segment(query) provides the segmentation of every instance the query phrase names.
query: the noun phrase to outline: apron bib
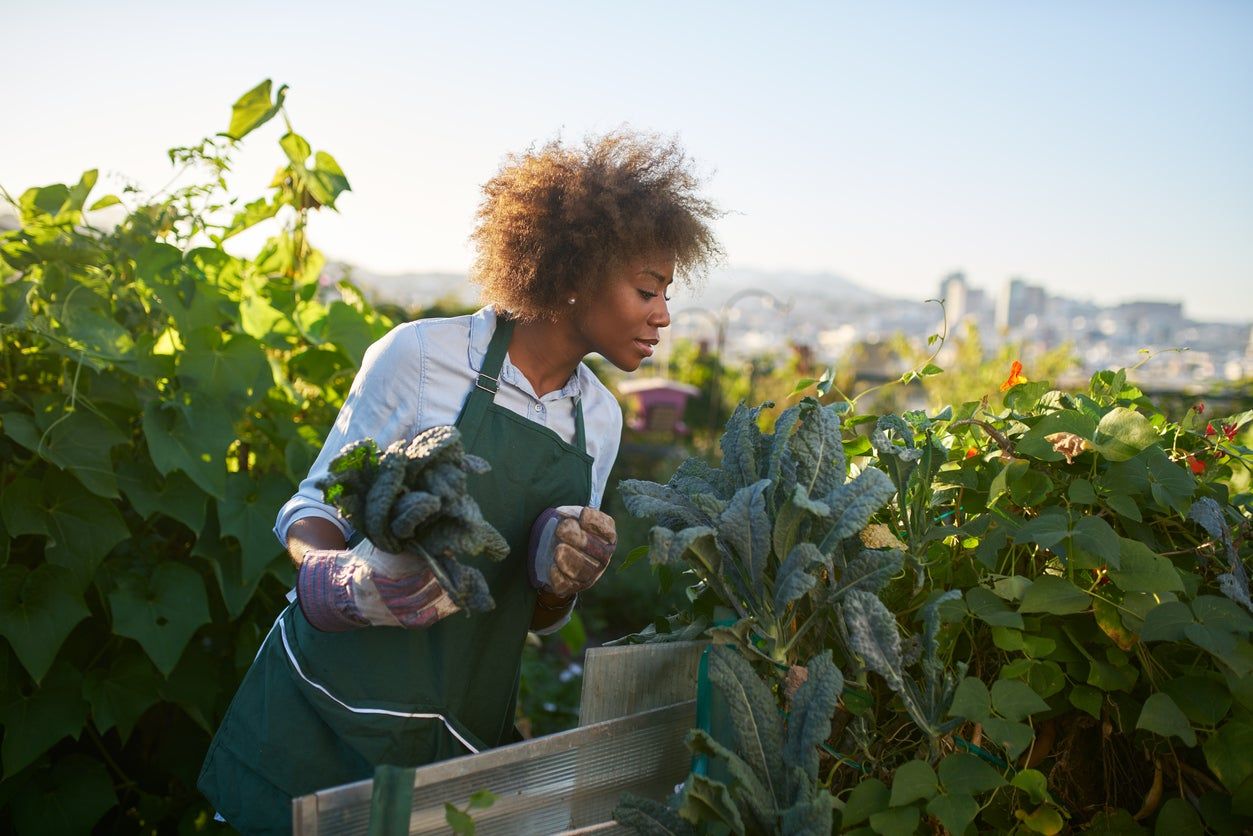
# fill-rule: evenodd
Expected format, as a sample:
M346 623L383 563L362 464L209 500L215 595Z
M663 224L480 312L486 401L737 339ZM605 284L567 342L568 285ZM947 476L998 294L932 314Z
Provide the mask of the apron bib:
M289 833L292 797L371 777L377 764L414 767L512 742L522 649L535 607L536 593L527 579L526 562L530 526L545 508L563 505L584 505L590 500L592 459L586 452L581 401L576 406L576 438L572 446L554 432L493 402L514 323L499 317L483 366L457 420L466 450L489 461L491 472L469 477L468 490L511 547L508 557L499 562L477 557L465 561L484 573L496 605L493 611L476 615L454 614L421 631L377 626L343 633L323 633L310 626L294 603L281 613L233 700L206 757L198 785L230 825L245 833Z

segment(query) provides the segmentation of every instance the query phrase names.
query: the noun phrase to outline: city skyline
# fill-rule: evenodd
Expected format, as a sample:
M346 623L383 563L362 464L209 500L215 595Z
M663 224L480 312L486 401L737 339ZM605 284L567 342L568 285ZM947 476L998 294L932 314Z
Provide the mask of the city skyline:
M625 8L556 2L535 10L495 2L460 8L369 0L346 9L326 2L255 7L228 0L213 12L128 0L106 7L56 0L11 11L4 43L10 61L9 124L0 134L0 184L15 196L29 186L74 180L85 168L101 169L101 194L127 179L155 191L171 176L165 151L225 128L231 101L265 77L291 85L287 105L296 130L336 157L353 184L337 216L326 212L311 221L311 239L329 255L375 272L466 271L472 255L467 242L481 185L509 153L560 135L570 140L625 124L678 137L708 177L708 194L730 212L717 226L734 268L834 273L907 299L932 296L937 277L959 270L989 288L1016 276L1103 304L1130 297L1184 302L1190 316L1223 322L1253 317L1253 111L1241 104L1253 99L1253 6L1237 2L1052 4L786 3L766 9L743 3L640 4ZM229 182L245 199L262 192L277 162L278 120L245 141ZM120 44L141 43L138 61L118 61ZM49 43L75 61L46 61ZM256 250L257 237L240 236L236 251Z

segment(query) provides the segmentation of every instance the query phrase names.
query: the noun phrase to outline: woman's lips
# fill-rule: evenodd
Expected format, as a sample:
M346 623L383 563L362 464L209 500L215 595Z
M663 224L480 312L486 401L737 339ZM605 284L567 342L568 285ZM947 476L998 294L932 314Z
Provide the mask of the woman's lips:
M654 352L654 344L651 342L639 339L635 339L634 342L640 349L646 357L652 356Z

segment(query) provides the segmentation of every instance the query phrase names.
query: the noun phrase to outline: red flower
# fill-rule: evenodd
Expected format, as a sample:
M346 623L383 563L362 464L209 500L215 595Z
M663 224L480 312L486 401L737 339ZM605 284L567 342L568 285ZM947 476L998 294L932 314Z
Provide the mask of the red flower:
M1207 423L1205 430L1205 436L1211 436L1215 434L1215 430L1212 423Z
M1227 424L1223 426L1223 433L1228 441L1234 441L1238 428L1236 424Z
M1014 360L1011 365L1010 373L1006 380L1000 386L1000 391L1004 392L1016 385L1027 382L1028 378L1022 374L1023 367L1020 361Z
M1188 455L1186 460L1193 474L1199 475L1205 471L1205 463L1192 454Z
M1203 414L1205 410L1205 406L1203 402L1198 401L1192 408L1196 414Z
M979 451L977 447L971 447L966 450L965 457L967 459L972 458L978 455Z

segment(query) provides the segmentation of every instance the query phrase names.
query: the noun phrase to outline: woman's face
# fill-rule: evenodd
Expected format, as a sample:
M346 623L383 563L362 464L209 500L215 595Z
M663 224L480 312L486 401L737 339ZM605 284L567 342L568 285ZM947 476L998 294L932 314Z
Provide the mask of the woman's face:
M591 298L578 299L575 308L575 327L591 348L623 371L635 371L646 357L651 356L659 338L659 331L670 324L667 294L672 283L675 266L673 255L659 252L629 260L609 275L600 290Z

